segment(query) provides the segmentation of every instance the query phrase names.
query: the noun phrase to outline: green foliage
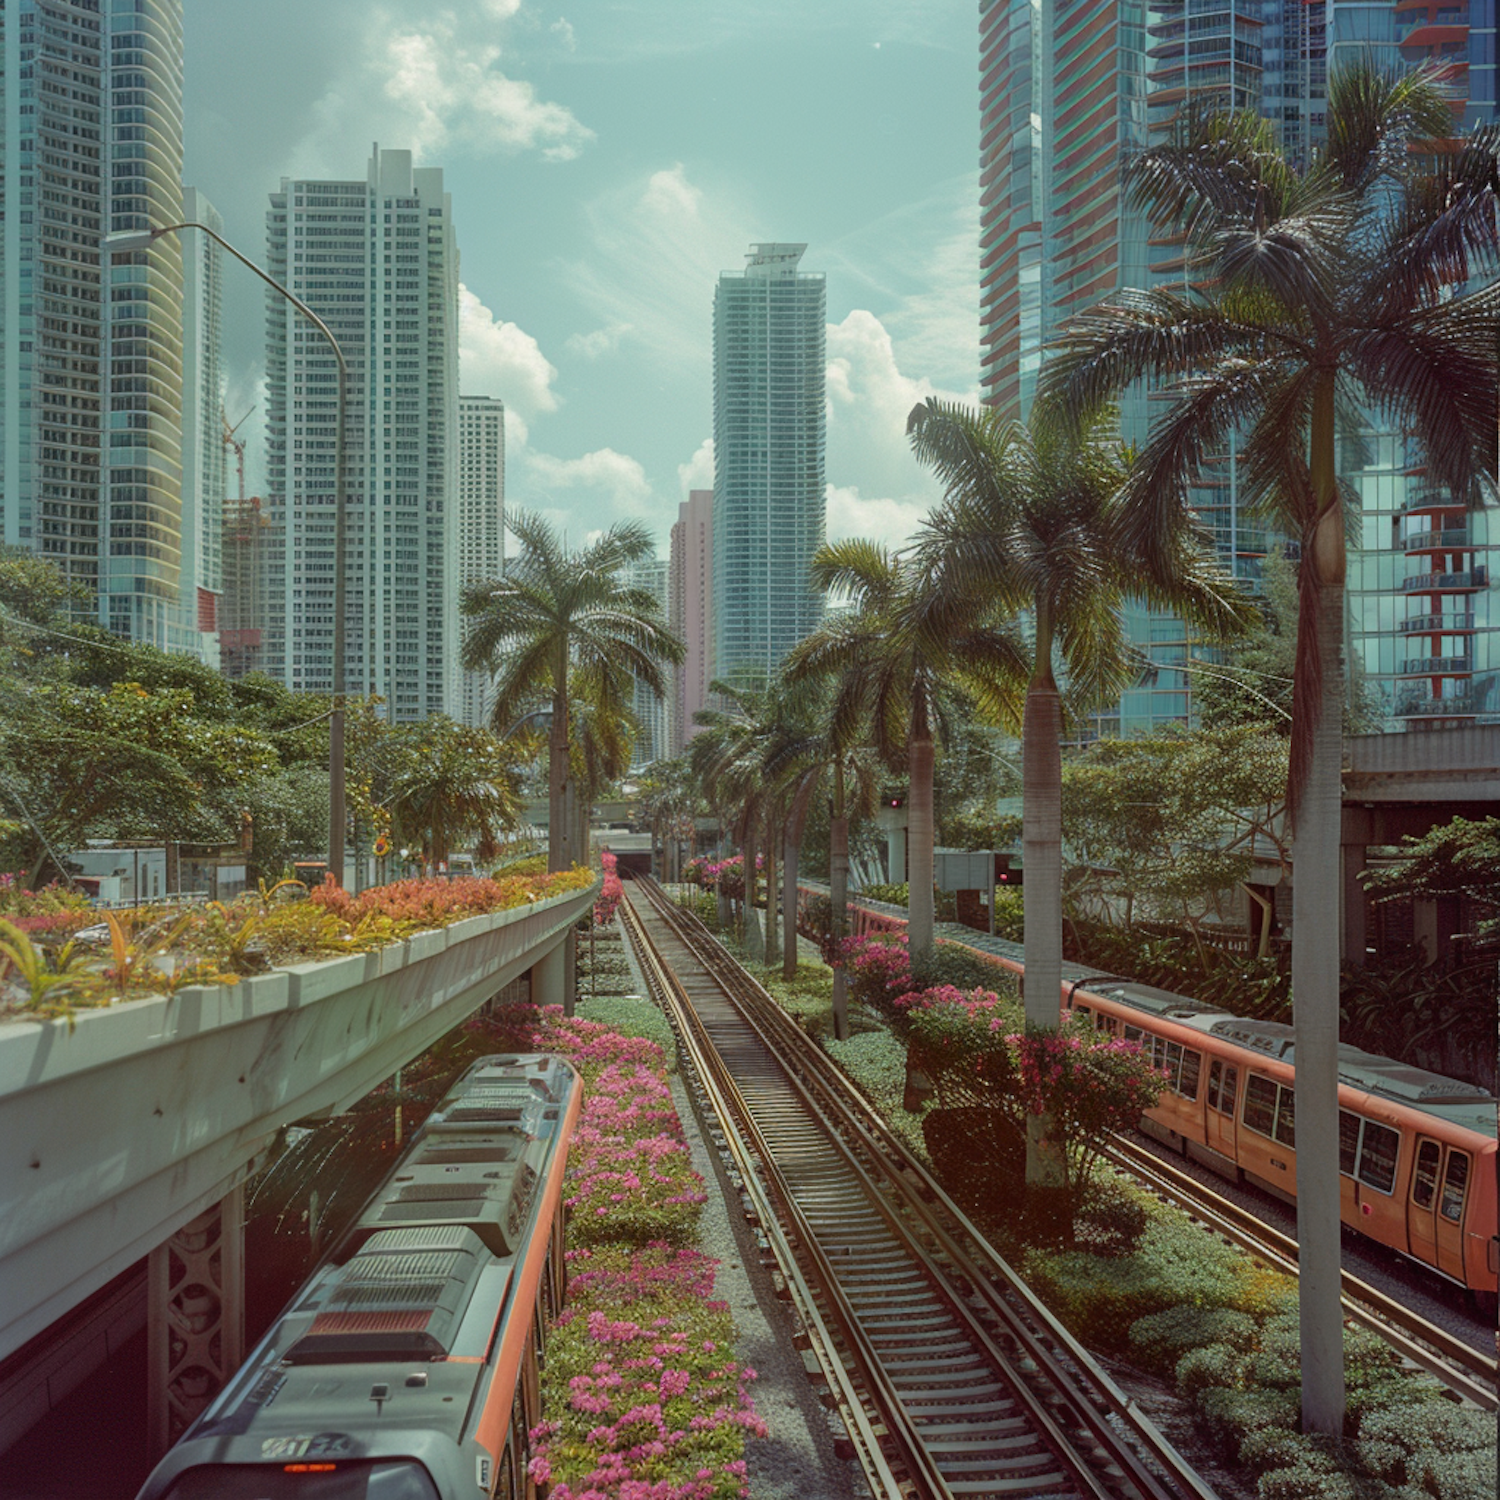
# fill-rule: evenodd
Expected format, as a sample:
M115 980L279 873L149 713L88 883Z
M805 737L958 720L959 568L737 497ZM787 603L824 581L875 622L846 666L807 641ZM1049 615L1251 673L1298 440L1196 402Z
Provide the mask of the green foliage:
M579 998L577 1013L585 1019L599 1023L624 1036L645 1038L661 1048L670 1070L676 1071L678 1065L675 1034L669 1021L653 1003L642 998L622 996Z
M974 950L940 940L928 954L920 955L912 967L912 989L922 989L949 986L962 990L981 988L995 992L1003 999L1018 999L1019 992L1015 975L996 962L991 962Z
M912 1113L903 1108L906 1068L906 1048L884 1028L876 1028L854 1035L842 1042L826 1034L821 1044L883 1117L888 1126L919 1159L927 1156L922 1126L926 1105Z
M963 850L1007 850L1019 844L1021 833L1021 819L1019 815L996 815L986 807L982 807L949 814L941 819L939 831L942 845Z
M1192 1350L1213 1344L1241 1351L1249 1349L1255 1340L1258 1325L1251 1315L1234 1307L1190 1305L1172 1307L1137 1319L1129 1328L1129 1345L1133 1359L1159 1373L1173 1372L1182 1357Z
M1413 895L1431 898L1461 896L1481 909L1480 935L1500 937L1500 815L1477 821L1456 817L1449 823L1435 828L1421 837L1404 836L1397 859L1365 874L1366 883L1378 901Z
M1235 1386L1240 1384L1246 1371L1247 1363L1245 1355L1228 1344L1209 1344L1189 1351L1180 1358L1175 1367L1175 1378L1179 1391L1190 1399L1206 1388L1218 1386Z
M909 883L877 883L866 886L859 894L861 898L906 908L909 903ZM956 919L956 899L954 893L934 889L934 916L936 921L952 921Z

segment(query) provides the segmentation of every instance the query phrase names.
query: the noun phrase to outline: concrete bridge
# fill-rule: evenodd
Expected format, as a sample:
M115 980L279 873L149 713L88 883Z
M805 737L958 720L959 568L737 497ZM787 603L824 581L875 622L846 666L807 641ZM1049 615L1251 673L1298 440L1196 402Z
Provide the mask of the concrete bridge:
M596 899L593 886L506 912L475 917L375 952L282 969L228 986L194 987L57 1020L0 1022L0 1361L33 1344L65 1315L143 1257L151 1258L153 1378L169 1395L175 1371L229 1372L240 1360L242 1316L239 1251L239 1187L286 1123L344 1110L526 972L538 1003L571 1003L571 929ZM86 1339L60 1355L66 1368L16 1373L0 1384L0 1450L26 1429L105 1356ZM163 1407L156 1420L164 1432L177 1424Z

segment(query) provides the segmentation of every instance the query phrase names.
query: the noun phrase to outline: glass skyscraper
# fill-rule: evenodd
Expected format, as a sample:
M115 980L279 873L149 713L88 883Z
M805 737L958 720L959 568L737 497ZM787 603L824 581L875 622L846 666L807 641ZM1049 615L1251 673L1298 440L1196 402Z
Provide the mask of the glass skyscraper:
M810 564L825 535L825 403L826 289L824 276L798 271L804 244L756 244L748 253L745 271L720 275L714 303L714 419L715 483L712 515L714 675L727 681L743 675L762 680L822 618L822 597L810 583Z
M217 525L183 512L197 497L184 475L184 244L178 235L101 264L100 238L109 232L175 224L182 219L182 0L13 0L0 15L3 96L4 212L0 307L4 351L0 418L0 537L53 561L89 597L82 609L120 634L170 649L201 652L214 627L211 607L199 610L197 567L206 554L191 547L184 557L184 533Z
M502 400L481 396L461 396L459 410L459 481L458 485L459 575L462 585L499 579L504 572L505 486L505 412ZM462 673L460 720L471 727L487 727L494 700L493 679L487 671L477 670Z

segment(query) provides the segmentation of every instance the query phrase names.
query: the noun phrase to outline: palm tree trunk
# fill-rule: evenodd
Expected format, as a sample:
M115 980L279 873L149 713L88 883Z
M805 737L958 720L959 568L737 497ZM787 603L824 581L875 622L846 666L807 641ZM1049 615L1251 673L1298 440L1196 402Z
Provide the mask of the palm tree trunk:
M766 857L767 865L765 937L763 958L767 968L775 967L780 961L781 955L778 921L779 892L778 879L778 834L780 823L780 807L771 803L768 807L766 832L767 836Z
M758 882L756 868L757 853L754 816L746 818L746 831L743 843L743 862L744 866L742 939L747 954L754 962L763 959L764 949L755 901Z
M1333 382L1330 376L1315 393L1312 429L1312 480L1324 512L1302 566L1317 569L1317 648L1321 665L1321 697L1307 778L1295 816L1292 979L1296 1056L1297 1210L1303 1430L1339 1436L1343 1430L1345 1399L1340 1271L1340 1207L1337 1060L1339 1007L1339 933L1344 594L1343 516L1335 485L1333 463Z
M1023 854L1025 873L1024 936L1024 1005L1027 1031L1057 1027L1060 1013L1062 942L1061 860L1061 704L1058 689L1049 676L1034 680L1028 690L1023 723ZM1062 1144L1050 1139L1051 1117L1028 1113L1026 1178L1028 1186L1061 1187L1067 1178Z
M831 933L836 954L833 973L833 1034L836 1039L843 1040L849 1036L847 988L847 972L838 947L847 933L848 857L848 819L843 804L841 784L830 828L830 911Z
M552 720L549 732L549 788L548 873L569 869L572 863L567 824L568 748L568 691L566 677L567 664L564 657L560 673L554 668L554 685L552 697Z
M933 788L934 744L924 705L919 705L914 715L909 751L908 847L909 851L908 912L909 954L914 965L931 952L934 941L934 793Z
M788 982L795 982L798 960L798 926L799 894L798 890L800 847L812 792L817 783L817 776L809 776L799 789L793 801L785 832L785 900L788 908L783 958L783 978Z

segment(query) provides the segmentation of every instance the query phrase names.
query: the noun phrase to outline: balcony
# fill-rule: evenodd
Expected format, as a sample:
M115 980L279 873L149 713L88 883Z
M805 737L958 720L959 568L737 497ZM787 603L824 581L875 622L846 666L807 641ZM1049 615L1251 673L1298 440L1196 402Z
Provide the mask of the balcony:
M1415 718L1419 717L1438 718L1471 715L1477 711L1478 699L1473 693L1444 697L1433 697L1429 695L1404 695L1397 698L1393 709L1397 716Z
M1463 509L1461 502L1454 500L1447 490L1439 487L1424 486L1408 496L1398 509L1401 514L1447 509Z
M1483 566L1464 571L1451 573L1428 573L1412 576L1401 581L1401 592L1444 591L1459 592L1480 590L1488 585L1488 570Z
M1461 656L1408 658L1402 662L1399 675L1406 676L1427 676L1431 675L1454 676L1466 676L1472 674L1472 656Z
M1469 546L1469 531L1466 525L1437 531L1424 531L1401 538L1399 545L1401 550L1409 552L1422 551L1444 551Z
M1409 618L1398 623L1398 631L1403 634L1424 633L1472 633L1475 628L1475 615L1471 613L1454 613L1450 614L1430 614Z

